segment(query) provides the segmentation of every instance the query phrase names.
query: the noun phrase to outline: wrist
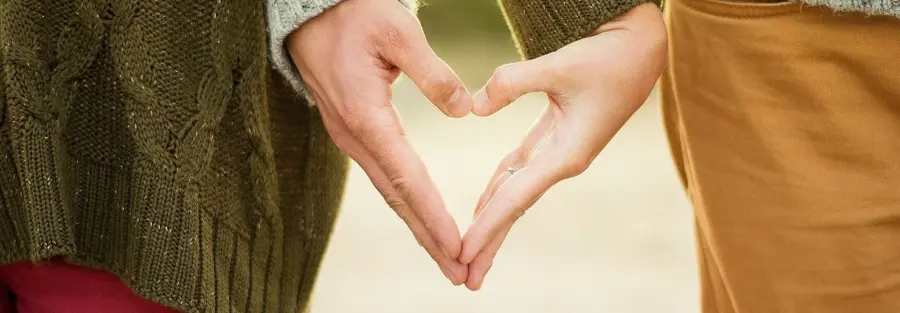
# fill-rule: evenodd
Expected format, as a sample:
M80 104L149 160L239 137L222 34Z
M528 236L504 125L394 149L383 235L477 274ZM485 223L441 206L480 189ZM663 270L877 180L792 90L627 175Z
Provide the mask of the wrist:
M655 55L654 59L664 63L667 57L668 42L666 26L661 12L655 4L651 3L644 3L633 8L624 14L610 22L599 26L591 35L596 36L601 34L608 35L614 35L627 42L627 44L633 47L647 52L651 57Z
M600 25L591 35L597 35L601 33L618 30L622 30L646 32L650 35L665 35L665 26L662 13L654 3L643 3L631 9L618 17L607 23Z

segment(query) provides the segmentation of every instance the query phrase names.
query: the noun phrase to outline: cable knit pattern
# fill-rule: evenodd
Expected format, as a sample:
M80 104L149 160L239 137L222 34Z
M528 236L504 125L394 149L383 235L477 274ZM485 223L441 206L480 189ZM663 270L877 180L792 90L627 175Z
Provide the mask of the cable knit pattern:
M278 71L287 78L294 90L303 93L304 85L299 73L293 63L285 46L286 37L293 31L305 22L337 4L343 0L268 0L268 11L269 47L273 64ZM417 6L416 0L399 0L406 6L415 13Z
M265 1L227 0L166 1L116 0L0 0L0 251L0 265L63 256L71 262L115 273L138 294L184 312L297 312L305 309L339 207L348 161L329 139L316 110L299 97L268 61Z

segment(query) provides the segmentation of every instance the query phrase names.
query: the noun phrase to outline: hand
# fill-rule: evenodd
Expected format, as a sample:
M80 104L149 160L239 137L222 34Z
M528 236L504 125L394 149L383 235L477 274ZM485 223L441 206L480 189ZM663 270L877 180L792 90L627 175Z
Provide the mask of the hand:
M475 97L474 114L481 116L491 115L526 93L543 91L548 95L548 106L519 147L503 159L474 210L476 218L464 237L460 261L470 266L466 286L473 291L480 288L498 250L515 221L551 187L560 181L578 175L587 169L594 159L626 121L647 98L665 65L667 44L664 24L659 10L652 3L636 7L615 21L602 25L592 36L573 43L555 52L532 60L505 65L499 68L484 88Z
M290 54L304 80L308 91L319 108L326 128L336 145L360 165L387 202L411 229L417 241L439 265L443 273L457 286L467 278L467 266L457 261L461 248L461 240L458 228L428 174L423 163L407 141L397 113L391 102L392 84L402 71L420 88L427 98L449 117L462 117L471 111L473 102L463 84L452 70L432 51L416 18L398 1L372 0L346 0L301 26L288 37L287 44Z

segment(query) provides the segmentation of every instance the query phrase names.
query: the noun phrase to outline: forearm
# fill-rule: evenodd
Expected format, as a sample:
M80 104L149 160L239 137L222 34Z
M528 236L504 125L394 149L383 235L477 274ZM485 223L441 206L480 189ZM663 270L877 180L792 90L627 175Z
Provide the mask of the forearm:
M596 29L644 3L650 3L659 4L659 0L500 0L504 15L513 34L517 45L523 57L531 59L553 52L571 43L591 35Z

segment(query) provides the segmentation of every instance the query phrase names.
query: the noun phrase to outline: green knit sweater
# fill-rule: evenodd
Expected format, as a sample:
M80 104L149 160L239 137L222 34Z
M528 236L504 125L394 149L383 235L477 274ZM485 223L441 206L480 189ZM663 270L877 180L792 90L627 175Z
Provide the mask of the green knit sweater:
M117 0L1 0L0 5L0 251L0 265L62 256L70 262L113 272L140 295L185 312L299 312L305 309L339 207L348 161L331 142L315 109L291 89L290 75L277 72L267 48L267 2L256 0L199 0L167 1ZM591 32L595 27L644 0L507 0L503 4L525 54L533 56L552 51ZM296 0L316 4L324 0Z

